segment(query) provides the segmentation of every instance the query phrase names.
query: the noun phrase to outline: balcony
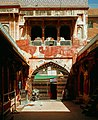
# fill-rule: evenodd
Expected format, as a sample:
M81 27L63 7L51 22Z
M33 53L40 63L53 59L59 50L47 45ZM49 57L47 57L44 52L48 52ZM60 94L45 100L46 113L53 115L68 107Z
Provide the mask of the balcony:
M33 40L35 41L30 41L30 45L37 46L71 46L72 45L72 41L70 40L60 41L59 45L58 42L56 40L50 41L45 40L44 43L42 41L38 40Z

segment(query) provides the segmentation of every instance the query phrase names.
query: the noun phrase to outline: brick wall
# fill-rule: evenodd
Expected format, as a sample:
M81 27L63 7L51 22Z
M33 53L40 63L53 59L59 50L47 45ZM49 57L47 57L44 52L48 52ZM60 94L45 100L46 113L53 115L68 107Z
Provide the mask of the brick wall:
M93 38L97 33L98 35L98 9L96 8L97 9L92 8L94 9L89 9L88 12L88 21L92 21L93 27L92 28L88 28L88 39L89 39Z

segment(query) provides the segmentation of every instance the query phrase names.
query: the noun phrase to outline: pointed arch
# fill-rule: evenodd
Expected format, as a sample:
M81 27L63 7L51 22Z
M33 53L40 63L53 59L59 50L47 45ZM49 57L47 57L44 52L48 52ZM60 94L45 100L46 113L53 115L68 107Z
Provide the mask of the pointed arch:
M47 63L46 63L42 65L33 71L32 75L34 75L38 73L39 71L48 67L51 66L55 68L61 72L63 73L61 74L68 75L70 73L67 71L68 70L63 67L53 62L49 62Z

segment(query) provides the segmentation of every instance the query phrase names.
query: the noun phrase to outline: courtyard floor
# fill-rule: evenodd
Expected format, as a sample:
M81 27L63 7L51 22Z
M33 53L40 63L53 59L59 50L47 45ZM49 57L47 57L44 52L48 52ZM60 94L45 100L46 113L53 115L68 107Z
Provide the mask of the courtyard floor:
M47 100L49 101L45 100L46 101L42 100L43 101L39 100L41 101L29 102L23 106L22 104L20 107L19 109L19 107L17 108L18 112L19 113L15 113L14 116L14 120L98 120L98 117L96 116L85 116L82 112L81 108L79 107L81 106L74 103L71 101L64 101L64 102L52 100Z

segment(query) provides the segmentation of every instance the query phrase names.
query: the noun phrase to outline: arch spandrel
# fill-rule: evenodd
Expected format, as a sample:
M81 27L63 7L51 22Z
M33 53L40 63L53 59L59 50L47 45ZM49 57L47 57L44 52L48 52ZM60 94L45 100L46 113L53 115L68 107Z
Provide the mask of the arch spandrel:
M45 63L41 65L33 71L32 76L36 74L41 70L49 67L50 66L54 67L55 68L61 72L65 75L68 75L69 73L69 71L65 68L61 66L60 65L50 61L50 62Z

